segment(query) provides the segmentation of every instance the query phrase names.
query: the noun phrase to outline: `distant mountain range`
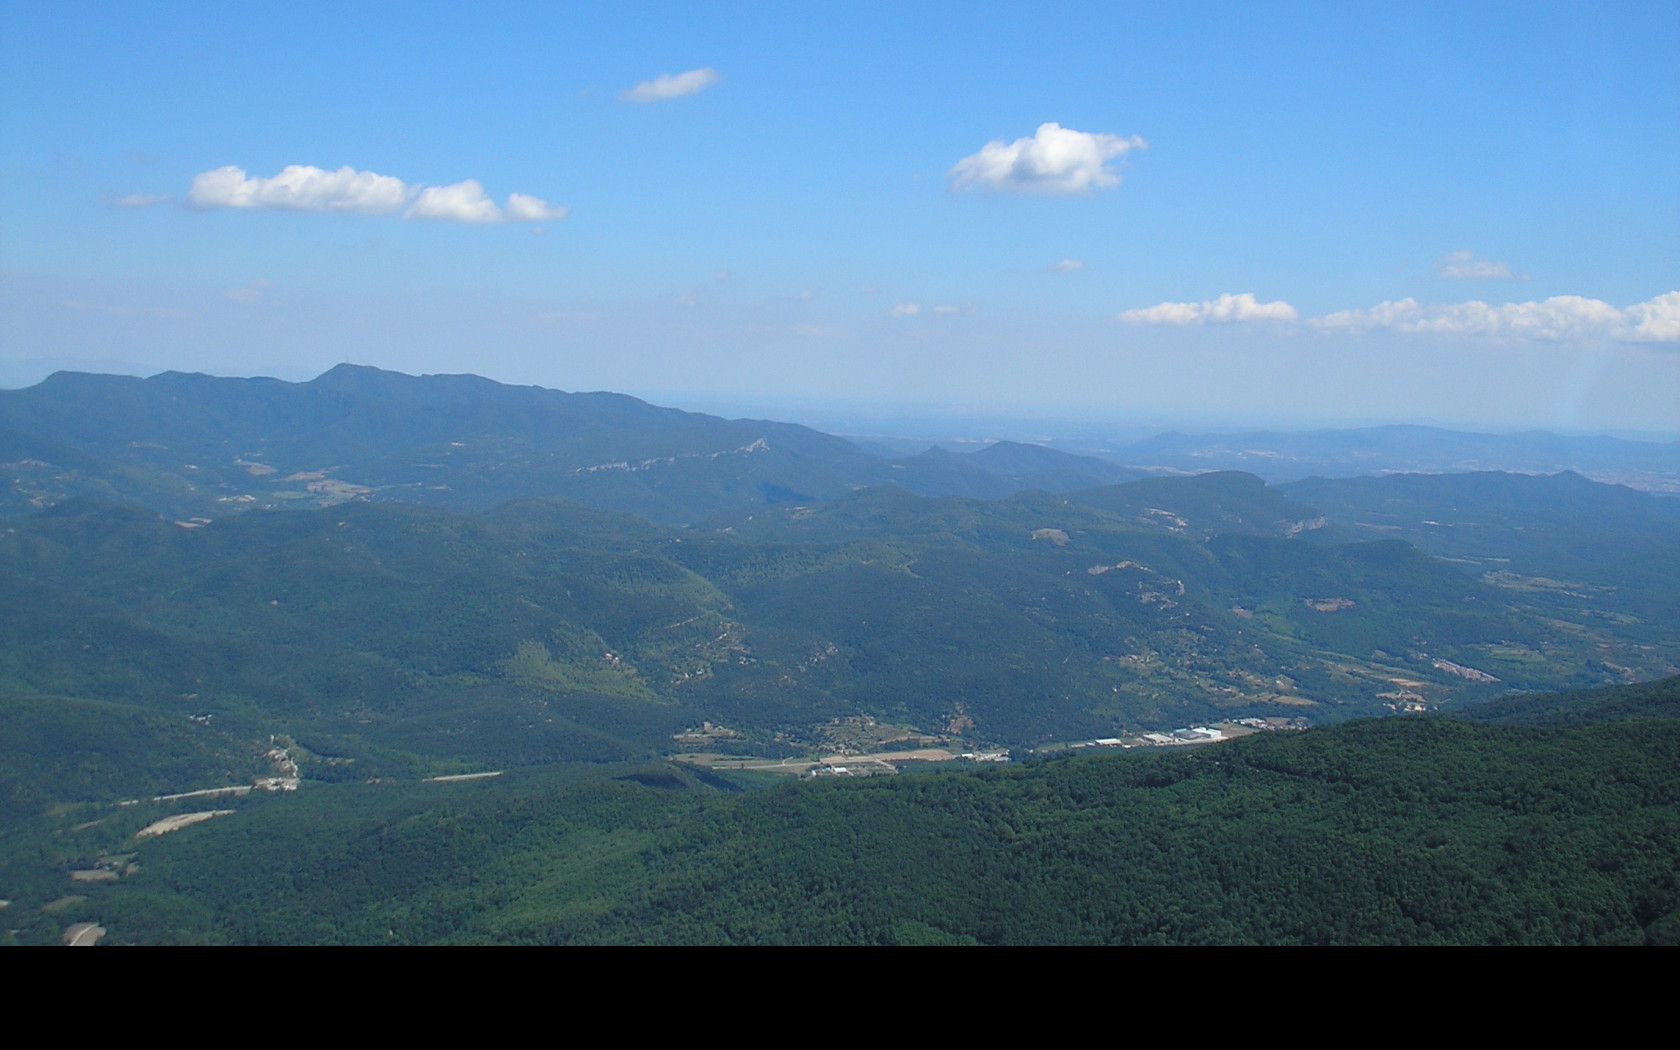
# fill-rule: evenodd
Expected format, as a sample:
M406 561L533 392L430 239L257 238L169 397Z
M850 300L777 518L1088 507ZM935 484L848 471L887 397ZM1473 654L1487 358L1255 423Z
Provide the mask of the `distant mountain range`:
M1574 471L1592 479L1658 493L1680 494L1680 442L1631 441L1607 436L1568 436L1539 431L1511 434L1482 434L1411 425L1397 425L1297 433L1255 432L1191 435L1170 432L1137 443L1088 447L1091 443L1059 443L1137 470L1192 472L1234 469L1252 473L1270 482L1286 482L1314 476L1335 477L1398 473L1451 473L1490 471L1541 474Z
M901 458L802 426L759 420L731 420L651 405L629 396L509 386L471 375L412 376L343 364L304 384L167 372L147 379L62 372L24 390L0 391L0 515L27 513L79 495L142 503L185 521L249 509L330 505L352 499L398 500L465 511L517 497L558 496L671 524L690 524L751 507L818 502L869 486L892 485L921 496L995 499L1032 489L1063 493L1163 475L1239 469L1271 482L1389 473L1488 470L1551 473L1566 470L1655 492L1680 492L1680 445L1535 434L1499 436L1400 426L1296 434L1256 433L1203 437L1168 434L1130 445L1088 447L1085 452L1003 440L972 453L933 448Z
M33 388L0 392L0 466L11 478L0 496L0 513L26 513L80 494L141 502L180 517L215 517L243 509L332 504L353 498L399 500L468 511L521 495L560 496L677 525L745 507L824 500L871 485L896 484L918 494L994 498L1029 488L1067 491L1142 476L1103 461L1032 446L1003 444L973 455L934 452L894 462L807 427L757 420L729 420L650 405L629 396L508 386L473 376L414 376L343 364L307 383L163 373L149 379L58 372Z

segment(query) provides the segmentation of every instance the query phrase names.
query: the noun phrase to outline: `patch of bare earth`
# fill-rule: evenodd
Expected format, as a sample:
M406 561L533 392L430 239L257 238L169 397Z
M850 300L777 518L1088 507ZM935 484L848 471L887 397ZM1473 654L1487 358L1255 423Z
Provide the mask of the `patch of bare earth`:
M85 902L88 898L84 895L77 894L63 896L41 907L41 912L49 914L55 914L66 910L78 904Z
M67 946L93 946L108 933L105 928L93 923L79 923L67 927L63 932L62 936L63 944Z
M225 809L181 814L163 818L141 829L135 834L136 839L163 835L199 823L234 813L234 810Z
M1332 613L1355 607L1355 603L1352 599L1339 598L1309 599L1303 599L1306 605L1317 612Z

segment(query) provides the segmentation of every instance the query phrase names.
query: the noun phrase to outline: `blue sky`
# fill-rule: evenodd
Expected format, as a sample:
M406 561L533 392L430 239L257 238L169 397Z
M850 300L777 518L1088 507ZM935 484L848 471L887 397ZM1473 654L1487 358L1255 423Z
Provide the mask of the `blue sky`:
M616 389L679 405L874 405L1137 422L1316 424L1411 420L1494 429L1528 426L1680 432L1680 6L1656 5L758 5L754 6L90 5L0 2L0 381L24 382L57 365L306 377L344 359L414 372L463 371L566 389Z

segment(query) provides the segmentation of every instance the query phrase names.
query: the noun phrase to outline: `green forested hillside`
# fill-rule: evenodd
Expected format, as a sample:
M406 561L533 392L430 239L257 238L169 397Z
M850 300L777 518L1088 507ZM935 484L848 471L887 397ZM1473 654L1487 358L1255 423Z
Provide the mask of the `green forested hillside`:
M1169 529L1203 537L1236 532L1270 536L1291 536L1321 528L1326 524L1317 508L1295 503L1254 475L1234 472L1215 472L1180 478L1156 478L1076 492L1069 497L1082 504L1107 510L1137 526Z
M1003 440L974 453L954 453L938 445L920 454L888 462L884 481L923 496L958 496L982 499L997 499L1028 490L1067 492L1144 478L1147 472L1121 468L1106 461Z
M1208 748L1063 759L1009 769L792 784L723 794L682 771L643 767L581 781L556 769L464 784L345 784L244 802L231 815L139 844L128 836L148 814L121 818L52 840L66 867L116 853L139 869L44 920L28 912L26 936L53 936L60 921L100 921L115 942L410 943L421 941L783 943L1672 943L1680 941L1680 721L1537 729L1428 718L1357 722L1307 733L1266 734ZM35 908L50 884L14 905Z
M0 700L0 827L17 827L61 803L109 803L114 800L151 796L212 783L247 783L269 772L258 741L169 714L128 705L55 697L13 696Z
M1463 716L1477 720L1516 725L1547 726L1568 726L1639 719L1680 719L1680 677L1671 677L1652 682L1560 694L1544 693L1516 694L1472 705L1460 711Z
M1401 693L1428 707L1493 696L1506 689L1598 684L1621 676L1612 663L1648 676L1672 670L1672 647L1644 649L1593 620L1570 626L1397 540L1337 545L1237 532L1203 538L1039 492L987 504L879 488L823 504L767 509L719 529L675 529L556 501L521 501L472 516L397 504L354 504L303 513L250 513L188 529L139 509L72 500L0 532L0 696L66 696L213 720L216 729L256 740L279 733L359 774L470 769L660 754L678 729L707 720L729 724L763 755L824 720L861 713L939 733L954 725L973 743L1013 745L1179 726L1202 719L1282 715L1322 722L1389 709ZM1181 507L1171 485L1152 483L1151 500ZM1202 500L1208 478L1177 483Z

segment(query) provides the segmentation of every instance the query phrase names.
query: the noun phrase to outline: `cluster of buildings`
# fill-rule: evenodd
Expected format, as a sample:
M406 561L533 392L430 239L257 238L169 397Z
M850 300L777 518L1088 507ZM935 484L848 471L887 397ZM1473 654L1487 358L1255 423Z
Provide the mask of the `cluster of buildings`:
M1106 748L1110 747L1129 748L1140 746L1183 746L1218 742L1243 733L1230 733L1220 729L1206 726L1194 726L1167 732L1149 732L1126 738L1114 737L1093 739L1069 744L1068 749L1079 749L1097 747Z

